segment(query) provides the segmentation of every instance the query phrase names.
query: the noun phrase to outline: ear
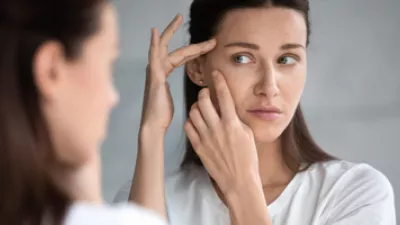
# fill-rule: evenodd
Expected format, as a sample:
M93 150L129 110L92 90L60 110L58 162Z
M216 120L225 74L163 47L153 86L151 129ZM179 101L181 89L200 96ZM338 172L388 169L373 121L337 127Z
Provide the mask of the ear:
M202 66L204 60L203 57L199 57L186 63L186 72L191 80L192 82L201 87L203 87L207 86L205 82Z
M50 41L41 45L36 52L33 58L32 71L33 75L33 79L36 86L41 97L47 100L55 98L58 87L63 74L63 69L65 62L64 52L62 47L60 43L52 41Z

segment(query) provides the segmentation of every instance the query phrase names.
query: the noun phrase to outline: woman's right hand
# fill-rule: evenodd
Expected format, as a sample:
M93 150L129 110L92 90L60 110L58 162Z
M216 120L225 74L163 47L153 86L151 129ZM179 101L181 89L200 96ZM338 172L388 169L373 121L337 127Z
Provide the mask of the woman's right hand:
M151 42L149 52L149 63L146 70L146 79L141 122L141 129L150 128L150 133L161 131L164 135L172 120L174 108L171 94L169 89L169 85L167 79L170 73L175 69L183 65L187 62L196 58L208 52L214 48L217 42L213 39L200 43L194 44L180 48L170 53L168 51L168 44L173 35L182 23L182 16L178 14L165 30L161 36L155 27L152 30Z

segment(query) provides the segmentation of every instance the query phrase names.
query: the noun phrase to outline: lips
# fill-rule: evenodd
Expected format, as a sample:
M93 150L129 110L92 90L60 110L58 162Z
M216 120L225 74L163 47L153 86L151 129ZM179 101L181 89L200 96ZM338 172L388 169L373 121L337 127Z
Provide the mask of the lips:
M256 117L260 119L270 121L275 120L280 118L282 113L280 109L274 106L269 106L265 107L261 107L253 108L249 110L247 110L247 112Z

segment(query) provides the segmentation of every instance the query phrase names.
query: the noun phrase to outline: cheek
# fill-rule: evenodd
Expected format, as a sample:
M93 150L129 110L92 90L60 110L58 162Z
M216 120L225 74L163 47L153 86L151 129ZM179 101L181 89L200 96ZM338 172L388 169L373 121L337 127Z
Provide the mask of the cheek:
M94 110L99 110L99 112L103 111L107 111L113 107L119 100L118 95L114 87L112 76L108 69L97 66L93 66L87 70L85 74L82 74L81 79L79 80L77 85L79 85L82 92L82 100L86 100L89 112L91 107Z
M104 138L106 131L106 127L111 110L118 101L118 95L114 88L112 80L108 74L106 74L103 68L88 67L74 74L73 86L71 89L71 96L68 102L73 102L73 105L68 108L69 114L65 115L74 121L70 121L71 124L76 133L71 135L80 136L87 139L82 141L82 144L93 146L99 144Z
M284 119L280 122L279 136L292 120L297 108L298 108L299 104L304 88L306 76L306 73L301 72L297 74L291 74L282 78L279 82L280 94L280 102L282 103L282 107L284 111Z
M282 76L279 80L279 87L283 100L286 104L291 106L291 108L296 108L299 102L303 92L305 84L306 76L306 72L304 71L300 71L293 74L287 75Z

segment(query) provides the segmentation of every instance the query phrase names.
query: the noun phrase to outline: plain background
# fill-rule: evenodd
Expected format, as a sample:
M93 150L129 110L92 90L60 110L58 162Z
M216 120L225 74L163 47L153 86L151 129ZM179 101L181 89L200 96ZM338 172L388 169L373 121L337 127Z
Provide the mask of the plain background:
M399 146L400 134L400 13L400 0L311 0L311 13L312 33L308 56L309 65L307 82L302 101L303 107L312 133L318 142L330 153L344 159L356 162L367 162L385 174L391 182L395 192L397 204L397 214L400 219L400 150ZM149 40L151 27L156 27L162 30L177 13L182 13L187 23L190 0L119 0L115 2L120 15L122 56L116 68L116 83L121 95L121 103L115 110L112 115L108 138L102 148L103 190L105 199L111 203L119 188L131 179L136 161L137 141L137 134L139 127ZM181 160L185 139L182 127L184 122L183 99L183 68L177 70L171 75L170 82L175 104L175 116L166 138L166 172L176 170ZM171 43L171 50L188 42L187 26L183 26L175 36Z

